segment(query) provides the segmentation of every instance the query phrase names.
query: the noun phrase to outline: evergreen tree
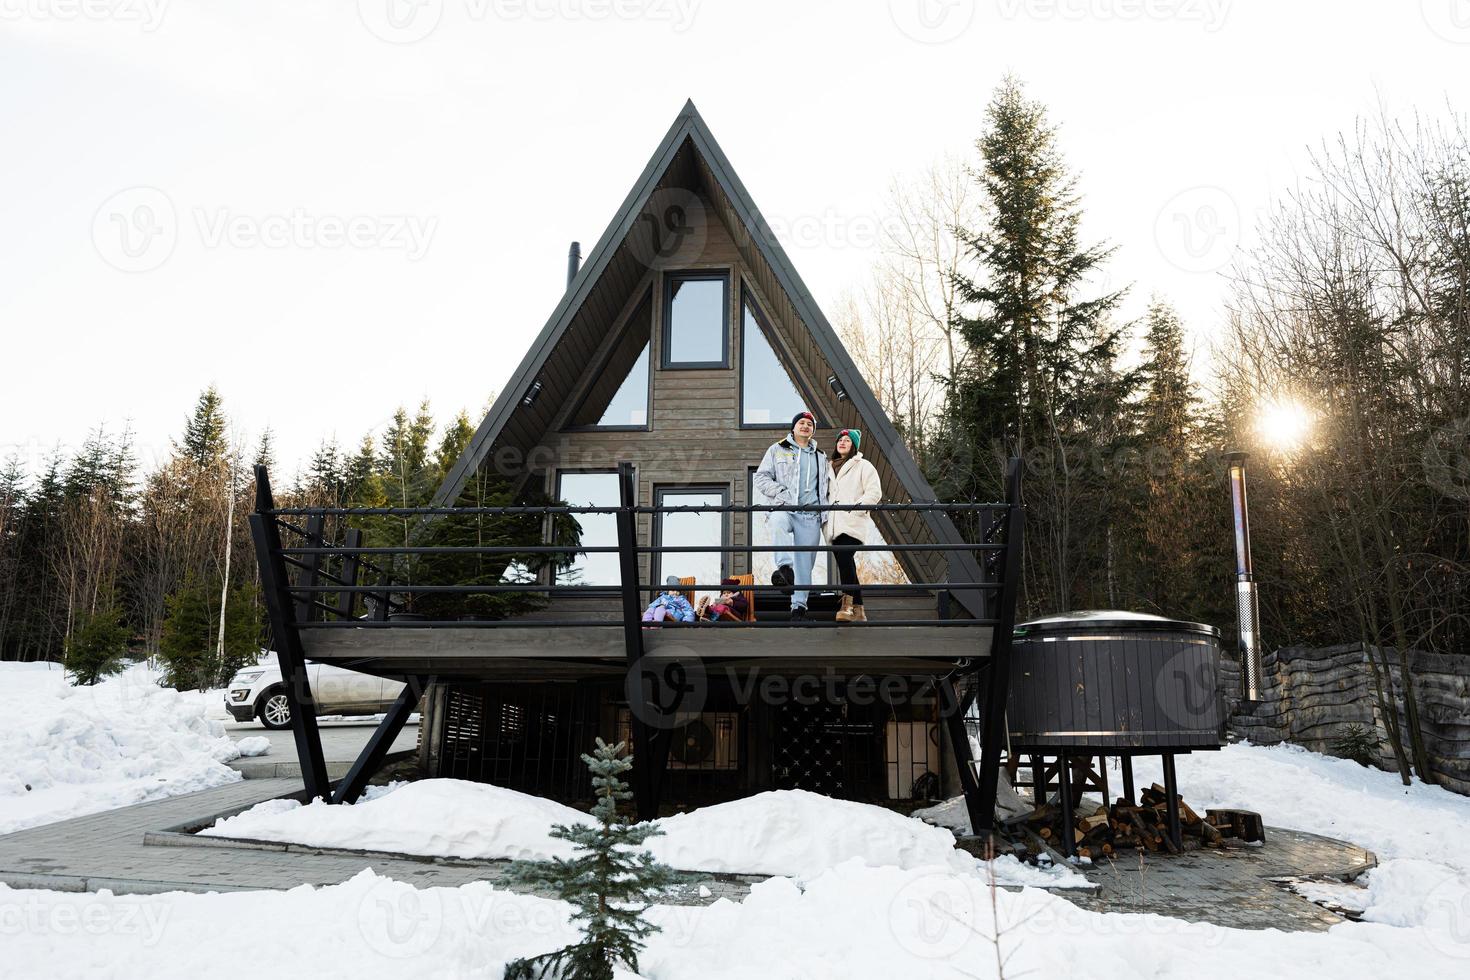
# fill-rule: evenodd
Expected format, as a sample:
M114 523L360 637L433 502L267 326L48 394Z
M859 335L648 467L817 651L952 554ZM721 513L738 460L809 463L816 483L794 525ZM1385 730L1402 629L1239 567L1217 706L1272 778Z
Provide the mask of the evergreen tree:
M222 685L242 667L254 662L259 654L262 628L255 586L249 582L230 588L226 608L225 647L223 660L218 656L219 602L221 588L218 582L195 577L168 598L159 653L166 668L166 683L181 690L191 688L205 690Z
M200 396L193 412L187 422L182 442L176 445L176 451L199 471L213 472L225 467L228 450L227 429L228 423L223 411L223 401L212 384Z
M252 467L257 466L264 466L269 471L274 471L276 459L275 459L274 436L272 430L268 427L263 430L259 439L252 463Z
M447 475L468 446L475 430L466 411L461 410L446 428L435 455L435 463L439 483Z
M626 743L609 746L599 737L593 754L581 756L591 772L598 801L591 812L598 824L555 825L550 836L573 843L578 856L549 862L515 862L510 869L514 880L529 887L548 887L575 907L571 920L581 923L583 941L546 954L514 961L506 966L505 980L552 978L563 980L611 980L618 965L636 973L644 940L659 929L642 917L660 891L679 881L678 872L656 861L650 851L636 851L650 838L664 833L653 824L628 824L619 817L618 804L633 797L626 784L619 777L631 769L633 760L625 755Z
M935 489L950 499L998 499L1002 494L1001 465L1008 455L1026 460L1028 520L1024 603L1029 607L1061 612L1072 608L1087 569L1096 556L1094 515L1101 505L1088 497L1103 473L1082 473L1078 468L1106 455L1124 433L1116 428L1100 440L1092 429L1109 407L1126 404L1134 379L1115 368L1122 331L1109 321L1123 294L1121 290L1084 296L1112 248L1080 244L1081 207L1075 179L1068 172L1043 105L1028 98L1019 80L1007 76L988 105L985 131L977 142L982 164L974 174L985 202L983 227L958 230L971 271L953 277L962 308L955 316L955 326L967 350L948 386L937 444L929 459Z
M64 662L65 669L72 673L78 684L93 685L104 676L114 674L122 670L122 661L127 652L129 632L122 621L122 610L110 601L94 613L83 617L72 633L67 643Z

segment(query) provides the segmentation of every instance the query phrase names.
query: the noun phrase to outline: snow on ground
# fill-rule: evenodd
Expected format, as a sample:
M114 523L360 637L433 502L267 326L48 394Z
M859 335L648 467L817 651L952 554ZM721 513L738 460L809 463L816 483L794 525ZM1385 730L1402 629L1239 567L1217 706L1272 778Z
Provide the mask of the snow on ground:
M294 800L269 800L200 832L206 835L300 843L315 846L482 859L544 859L572 856L571 844L548 836L553 824L590 823L588 814L555 802L500 787L452 779L434 779L401 785L351 806L330 806L319 801L304 806ZM659 820L665 835L649 839L647 846L660 860L684 870L779 875L808 879L852 859L872 867L947 868L957 873L978 874L978 862L954 848L954 834L880 807L842 801L803 791L774 791ZM1038 870L1007 857L996 862L997 878L1002 884L1086 887L1084 879L1066 869Z
M256 738L235 742L226 736L223 724L206 714L208 700L217 693L181 692L158 686L156 674L140 663L91 687L71 686L59 664L0 662L0 822L0 834L103 810L217 786L242 778L225 764L243 754L256 755L269 751L268 739Z

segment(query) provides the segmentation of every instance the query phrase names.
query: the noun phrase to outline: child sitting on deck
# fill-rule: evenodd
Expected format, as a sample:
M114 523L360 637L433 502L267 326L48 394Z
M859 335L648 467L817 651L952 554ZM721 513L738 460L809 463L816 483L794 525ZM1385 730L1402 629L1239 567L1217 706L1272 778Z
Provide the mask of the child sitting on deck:
M735 578L724 578L722 582L722 591L714 601L702 600L698 618L707 621L745 621L749 608L748 599L741 589L739 580Z
M642 616L642 622L660 623L666 620L688 623L695 622L694 610L680 588L681 584L678 576L671 575L666 578L666 590L656 597Z

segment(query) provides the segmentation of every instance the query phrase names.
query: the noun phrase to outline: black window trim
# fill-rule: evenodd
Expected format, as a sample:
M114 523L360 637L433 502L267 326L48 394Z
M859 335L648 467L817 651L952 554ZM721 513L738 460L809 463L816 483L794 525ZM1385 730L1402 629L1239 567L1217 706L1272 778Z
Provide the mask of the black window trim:
M652 486L653 504L657 508L663 505L664 495L668 493L720 493L722 506L730 506L734 489L729 482L702 482L692 484L659 483ZM728 578L732 555L729 550L732 546L730 513L726 511L721 513L721 566L720 579ZM650 592L655 594L663 589L663 554L655 551L650 567ZM662 522L665 514L656 514L651 527L652 547L662 547Z
M727 268L715 269L693 269L665 272L663 278L663 287L660 329L660 370L694 370L727 369L731 368L730 337L731 331L730 318L731 270ZM721 318L722 338L722 359L718 361L671 361L672 322L671 313L674 284L692 281L719 281L722 286Z
M572 583L557 583L555 568L547 568L547 576L550 580L548 584L551 594L586 595L616 595L621 593L621 585L584 585ZM553 499L559 501L565 499L561 496L563 475L617 475L618 471L617 467L599 467L595 466L581 467L573 466L554 469L553 480ZM543 542L550 543L550 522L555 518L549 515L543 527L542 537ZM637 471L635 467L633 478L636 497L638 487L637 478ZM618 506L619 502L606 506Z

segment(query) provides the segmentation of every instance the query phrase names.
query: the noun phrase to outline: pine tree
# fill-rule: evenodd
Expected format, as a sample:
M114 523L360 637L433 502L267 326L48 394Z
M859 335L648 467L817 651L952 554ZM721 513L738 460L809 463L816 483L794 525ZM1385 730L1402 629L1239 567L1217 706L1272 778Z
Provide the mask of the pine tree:
M228 448L226 433L228 423L223 411L223 401L212 384L200 396L193 413L187 422L182 443L177 446L177 451L199 471L217 472L224 467Z
M937 444L929 459L936 489L950 499L997 499L1002 495L1001 464L1008 455L1026 460L1028 519L1024 604L1057 612L1072 609L1088 566L1096 556L1095 525L1087 519L1100 505L1087 497L1100 474L1080 474L1077 463L1100 457L1102 448L1092 428L1105 404L1125 404L1133 381L1114 367L1123 331L1110 320L1123 291L1085 295L1112 248L1080 243L1081 206L1075 178L1067 170L1044 106L1028 98L1019 80L1007 76L988 105L985 130L977 143L982 163L974 175L984 197L984 226L959 230L970 272L954 276L961 307L954 324L967 349L949 386Z
M64 668L72 674L78 684L93 685L104 676L114 674L122 670L122 661L127 652L129 632L122 621L122 610L114 603L110 601L94 613L84 617L73 631L66 646Z
M261 433L251 466L264 466L269 471L274 471L275 465L274 434L268 426Z
M507 964L505 980L556 978L560 980L611 980L618 965L636 973L644 939L659 929L642 917L659 892L680 880L677 872L655 860L650 852L633 850L663 832L653 824L628 824L619 817L618 804L633 797L621 775L632 769L632 758L624 755L626 743L610 746L598 737L594 754L581 756L591 772L598 801L591 812L598 825L555 825L550 836L573 843L579 854L570 860L558 858L550 862L514 862L510 873L518 883L532 887L548 887L576 908L571 919L582 924L583 941L552 952Z
M191 688L206 690L223 684L242 667L254 662L259 654L262 626L254 583L244 583L230 589L226 610L225 653L222 661L217 651L221 586L216 580L192 578L168 599L160 646L160 656L166 666L166 683L181 690Z

